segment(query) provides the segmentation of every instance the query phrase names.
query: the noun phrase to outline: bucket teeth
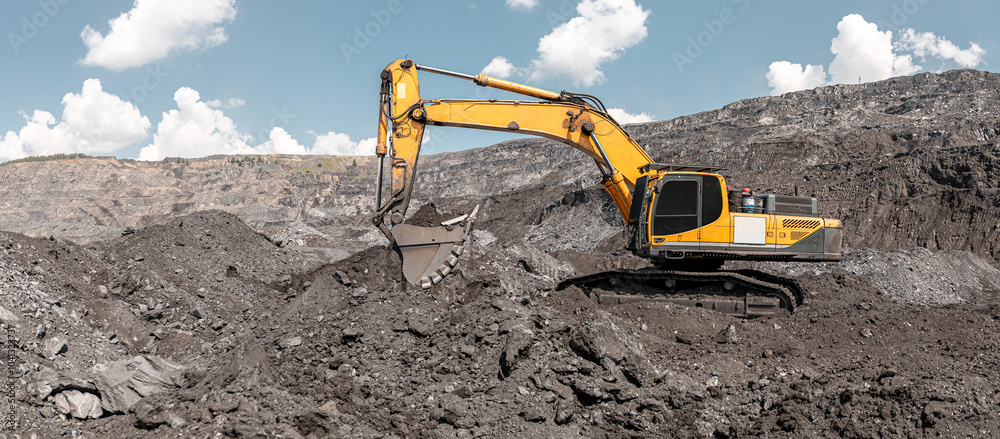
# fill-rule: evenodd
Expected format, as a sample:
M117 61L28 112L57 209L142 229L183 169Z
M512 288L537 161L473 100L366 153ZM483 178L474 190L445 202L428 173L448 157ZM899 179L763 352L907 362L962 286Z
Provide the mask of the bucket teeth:
M454 246L450 255L447 256L443 265L429 275L420 279L420 286L423 288L429 288L435 284L439 283L445 277L451 273L456 268L458 264L461 251L461 246Z

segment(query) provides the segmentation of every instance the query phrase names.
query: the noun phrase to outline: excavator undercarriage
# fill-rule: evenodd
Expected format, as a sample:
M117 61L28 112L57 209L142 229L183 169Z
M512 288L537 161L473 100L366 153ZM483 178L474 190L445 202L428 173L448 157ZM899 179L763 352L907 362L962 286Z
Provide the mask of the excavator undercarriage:
M706 309L743 317L756 317L774 314L785 310L792 312L803 303L804 292L795 280L753 270L719 271L708 272L663 270L659 269L640 269L636 270L614 270L564 280L557 286L556 290L563 290L572 286L579 287L590 298L601 305L615 305L636 302L668 302L683 306Z

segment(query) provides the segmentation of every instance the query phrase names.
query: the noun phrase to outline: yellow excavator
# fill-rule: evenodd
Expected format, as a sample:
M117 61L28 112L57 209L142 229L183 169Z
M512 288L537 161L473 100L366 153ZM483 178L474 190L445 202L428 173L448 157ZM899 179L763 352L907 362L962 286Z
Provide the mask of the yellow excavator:
M628 251L652 261L653 268L637 270L616 270L564 280L558 287L578 286L599 303L618 304L637 300L667 301L744 316L768 315L783 309L791 311L803 301L803 291L794 280L754 270L720 270L726 260L826 262L841 260L842 225L839 220L819 217L815 197L730 192L719 167L655 163L640 145L628 135L597 98L584 94L550 91L484 75L468 75L416 64L412 59L398 59L382 70L376 155L380 158L376 187L376 213L371 220L401 252L404 276L410 283L428 288L442 280L455 268L467 242L478 210L430 228L403 224L412 191L424 130L427 125L471 128L541 136L570 145L594 159L604 185L625 221ZM536 100L421 99L418 71L465 79L480 85L528 96ZM386 163L390 180L388 197L382 198Z

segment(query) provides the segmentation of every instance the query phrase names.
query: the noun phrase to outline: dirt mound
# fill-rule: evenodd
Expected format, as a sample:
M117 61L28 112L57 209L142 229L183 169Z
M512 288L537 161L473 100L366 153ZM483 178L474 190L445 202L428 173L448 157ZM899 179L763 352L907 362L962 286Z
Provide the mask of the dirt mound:
M881 292L899 300L924 305L958 304L983 300L991 302L1000 291L1000 271L975 255L967 252L945 251L934 253L924 248L917 248L905 251L879 252L868 249L845 252L845 260L842 265L853 275L867 276L871 284Z
M406 219L405 223L411 225L422 227L427 227L440 226L442 222L447 221L465 214L455 214L439 212L438 207L435 203L429 203L421 206Z
M146 228L102 246L86 249L70 244L6 234L1 268L16 295L4 296L2 318L19 336L13 343L26 382L58 383L52 394L38 397L42 383L19 390L18 411L24 430L50 437L70 430L103 436L277 436L490 437L529 436L734 437L761 436L972 434L1000 427L992 396L1000 390L990 377L998 363L990 348L1000 345L996 292L986 288L961 304L926 307L881 293L876 276L855 272L859 266L880 272L872 260L962 261L962 255L852 251L844 263L820 267L790 264L772 266L772 270L796 275L811 295L794 315L743 320L699 309L652 303L599 307L574 288L556 292L543 269L551 256L491 240L474 241L456 273L435 289L423 290L401 281L399 255L385 247L373 247L331 264L310 267L226 213L205 212ZM133 355L163 355L185 370L179 389L154 392L137 400L124 416L107 413L97 420L81 421L60 412L55 401L80 390L64 390L69 376L89 376L91 362L126 360ZM108 396L81 384L79 397L102 400ZM44 342L55 334L66 339L65 349ZM569 258L593 269L591 256ZM42 274L34 267L59 271L59 276ZM49 327L39 339L33 333L39 325ZM64 378L42 378L51 369Z

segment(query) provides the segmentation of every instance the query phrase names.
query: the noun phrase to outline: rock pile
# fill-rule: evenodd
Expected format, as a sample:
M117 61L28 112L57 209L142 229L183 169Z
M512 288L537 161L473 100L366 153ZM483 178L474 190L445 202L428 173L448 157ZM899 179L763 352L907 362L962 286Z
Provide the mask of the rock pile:
M657 303L599 307L574 288L555 292L553 279L541 267L552 257L524 243L513 245L502 237L473 242L456 274L430 292L402 282L398 255L384 247L373 247L332 264L308 263L222 212L207 212L139 230L105 246L84 248L68 243L6 235L3 278L18 294L4 296L4 325L13 324L21 383L18 410L23 431L46 437L76 431L97 436L285 436L480 437L539 436L734 437L775 434L905 435L931 431L949 435L991 430L996 425L992 349L1000 344L997 311L988 305L998 292L987 284L961 291L963 303L929 308L897 299L856 269L867 250L852 251L843 264L775 266L771 269L798 275L811 294L806 305L793 314L746 321L707 311ZM46 352L45 340L66 346L53 357ZM34 266L42 266L48 275L32 274ZM946 262L948 252L929 256ZM574 256L581 267L593 261Z

